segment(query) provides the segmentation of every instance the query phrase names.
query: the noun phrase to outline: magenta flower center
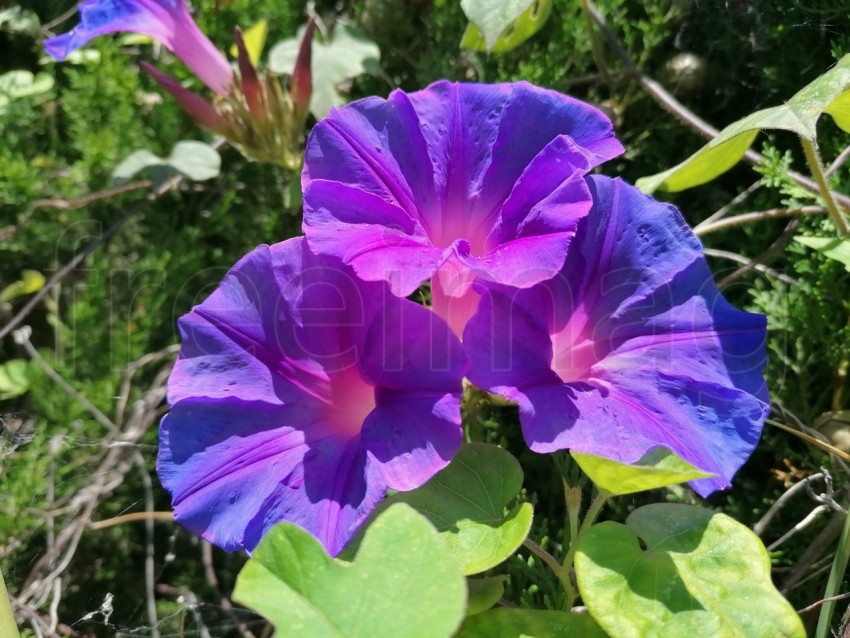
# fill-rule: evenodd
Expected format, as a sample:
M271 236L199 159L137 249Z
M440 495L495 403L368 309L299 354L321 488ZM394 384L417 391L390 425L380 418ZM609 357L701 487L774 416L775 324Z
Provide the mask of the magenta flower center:
M598 362L600 357L596 351L596 344L587 334L585 321L576 321L584 314L578 311L573 319L560 331L550 335L553 353L551 366L563 382L567 383L588 378L592 366Z
M356 366L352 366L342 371L333 374L330 381L330 395L327 408L327 416L328 422L337 433L353 437L359 433L366 418L376 407L375 394L375 388L363 380Z

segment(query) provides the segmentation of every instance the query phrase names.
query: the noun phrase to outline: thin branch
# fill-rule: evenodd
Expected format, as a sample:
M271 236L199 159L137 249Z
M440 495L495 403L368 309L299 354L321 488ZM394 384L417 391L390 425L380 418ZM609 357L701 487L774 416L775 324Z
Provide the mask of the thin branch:
M792 217L800 215L810 215L823 214L827 212L825 208L820 206L804 206L799 208L787 209L783 208L752 212L743 214L709 223L703 222L694 228L694 233L701 237L705 235L736 226L754 222L787 217Z
M718 287L722 289L730 284L741 276L752 270L756 269L758 265L777 255L781 254L792 240L799 224L799 218L793 218L786 226L782 234L763 252L749 261L748 263L727 276L718 283Z
M725 259L739 263L749 265L752 260L740 254L727 251L709 248L704 248L702 252L707 256ZM795 285L798 283L796 279L762 264L753 264L752 269L777 279L789 285Z
M155 596L155 556L154 533L154 520L149 516L145 522L146 541L145 560L145 586L146 604L151 638L159 638L160 636ZM145 513L151 515L154 511L153 486L144 459L140 453L136 452L134 456L135 463L141 472L145 499Z
M844 460L850 462L850 455L837 448L806 433L795 429L782 423L766 418L765 423L781 429L797 436L814 446L819 448Z
M833 509L827 505L819 505L812 510L809 514L782 536L767 547L767 551L773 551L789 539L810 526L822 514Z
M69 274L92 252L111 237L130 219L146 209L149 204L179 186L184 179L182 175L176 175L157 188L143 200L139 202L120 217L99 237L91 242L78 253L64 266L50 278L43 288L33 295L21 309L0 331L0 340L7 335L21 323L53 288ZM210 145L217 150L224 144L224 139L217 139Z
M804 489L811 483L824 478L824 473L817 473L809 476L793 485L782 494L773 504L757 523L753 527L753 531L757 536L761 536L770 522L795 494Z
M762 187L762 179L758 179L746 189L738 194L730 201L696 226L694 230L710 224L724 217L736 207L750 197L754 193Z
M656 102L685 125L709 140L716 138L720 131L700 118L686 107L668 92L657 82L640 71L591 0L587 0L588 9L611 47L625 66L629 73ZM815 181L795 171L788 171L788 176L797 183L813 193L820 194L821 190ZM756 151L748 150L743 157L748 163L755 165L765 162L765 157ZM850 208L850 197L831 191L832 196L846 208Z
M36 200L32 202L18 220L15 230L19 229L25 225L36 210L40 208L54 208L65 211L77 209L96 201L150 187L154 183L150 180L143 180L87 194L71 200L50 198Z
M201 540L201 554L205 575L210 586L217 594L219 598L220 605L224 611L233 621L243 638L255 638L255 635L250 630L247 625L237 618L231 600L223 594L215 570L213 562L213 547L208 541Z
M121 430L102 412L83 395L63 379L38 352L30 342L30 329L26 326L14 333L15 342L22 346L30 358L67 394L75 400L91 415L93 419L109 431L115 434Z
M850 597L850 593L845 593L823 599L797 611L798 614L802 614L816 609L823 604L829 602L833 602L846 599Z
M549 553L530 539L526 538L521 544L546 563L559 578L563 569L560 563Z
M850 157L850 145L836 157L836 158L825 171L825 176L830 177L845 164Z
M98 521L93 521L88 524L89 529L98 530L114 526L132 522L149 521L173 522L173 513L169 511L145 511L126 514Z
M805 574L827 550L833 547L841 532L845 516L836 512L829 521L818 534L813 541L809 543L806 549L791 569L781 586L779 591L786 596L790 591L801 584L810 577ZM827 569L831 566L831 559L828 560Z

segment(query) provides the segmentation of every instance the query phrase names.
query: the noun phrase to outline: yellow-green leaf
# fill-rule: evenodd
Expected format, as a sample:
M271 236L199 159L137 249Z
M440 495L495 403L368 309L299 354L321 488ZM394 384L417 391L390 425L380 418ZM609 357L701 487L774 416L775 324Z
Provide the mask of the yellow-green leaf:
M794 239L800 243L814 249L828 257L842 263L849 272L850 270L850 239L844 238L827 238L819 237L799 236Z
M552 0L535 0L530 7L523 12L520 16L501 33L488 52L501 53L512 50L527 40L542 28L550 16L552 7ZM484 52L488 51L487 43L481 31L474 23L470 22L464 33L460 46L468 50Z
M572 452L571 456L599 489L613 495L624 495L715 476L697 468L680 458L670 450L662 447L656 447L648 452L633 464L622 463L618 461L595 455Z
M22 279L7 286L0 292L0 303L9 301L14 298L34 293L41 289L46 284L46 279L40 272L32 270L24 270L22 273Z
M260 20L242 33L243 40L250 59L254 66L257 66L265 44L268 30L268 24L267 20ZM237 48L234 44L230 49L230 53L234 58L238 56L238 52Z
M647 194L659 188L670 191L679 191L708 182L727 171L743 157L758 133L765 129L777 129L790 131L811 142L816 142L816 128L818 120L823 113L828 113L843 130L850 132L850 55L845 55L834 67L802 89L783 105L760 110L726 127L710 142L686 160L674 167L660 173L637 180L636 185Z

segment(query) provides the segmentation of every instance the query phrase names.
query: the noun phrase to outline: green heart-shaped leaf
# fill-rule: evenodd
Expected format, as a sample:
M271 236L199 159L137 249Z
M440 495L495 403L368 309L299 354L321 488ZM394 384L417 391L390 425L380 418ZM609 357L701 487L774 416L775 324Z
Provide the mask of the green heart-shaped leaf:
M715 475L700 470L683 460L670 450L662 447L655 447L633 464L625 464L618 461L594 455L572 452L571 456L597 487L614 496L650 490L703 478L708 478Z
M292 524L280 524L267 533L238 576L233 599L258 611L275 625L278 636L289 638L372 638L379 636L403 636L411 638L439 638L451 636L463 619L466 600L466 585L456 562L429 522L406 505L395 505L378 517L368 529L353 563L332 559L309 533Z
M679 191L708 182L725 172L740 160L749 148L759 131L766 129L778 129L790 131L811 142L815 143L817 121L823 113L828 113L843 130L850 132L850 115L847 108L850 102L850 55L846 55L830 70L802 89L783 105L757 111L726 127L712 140L688 159L674 167L663 172L637 180L636 186L648 194L659 188L670 191Z
M534 0L461 0L461 8L469 20L482 34L486 50L491 52L499 37L533 4Z
M175 145L169 157L162 158L148 150L139 150L132 153L127 157L113 170L112 181L118 184L125 183L141 172L148 174L155 185L159 185L178 172L190 180L202 181L214 178L220 174L221 159L216 149L209 145L198 141L181 141Z
M795 240L822 253L829 258L836 260L844 264L845 268L850 272L850 239L844 238L826 238L820 237L798 236Z
M455 638L607 638L607 636L589 614L575 614L567 612L500 608L466 618Z
M550 16L552 7L552 0L534 0L531 5L512 23L503 30L490 48L481 31L474 23L470 22L465 31L460 44L462 48L474 51L500 53L511 51L539 31L544 25Z
M627 519L626 525L610 522L594 525L580 540L575 561L576 574L582 598L594 618L607 633L618 638L639 638L677 636L692 638L753 638L806 637L799 618L790 605L772 585L769 556L760 540L746 527L727 516L701 507L676 504L653 504L636 509Z
M322 119L328 115L331 108L343 105L347 101L338 91L339 85L362 74L373 72L377 69L380 59L380 49L357 28L343 24L337 24L327 41L322 41L320 33L316 33L312 46L312 58L311 65L313 90L310 103L310 110L316 119ZM296 37L287 39L277 43L269 53L269 68L276 73L292 74L294 68L304 31L302 26Z
M387 505L397 502L407 503L427 517L435 526L454 553L466 575L479 573L501 563L514 553L529 533L534 512L530 503L520 503L509 509L508 504L515 499L522 485L523 473L518 461L508 452L496 446L480 443L470 443L462 446L450 464L423 486L413 491L398 493L387 499Z

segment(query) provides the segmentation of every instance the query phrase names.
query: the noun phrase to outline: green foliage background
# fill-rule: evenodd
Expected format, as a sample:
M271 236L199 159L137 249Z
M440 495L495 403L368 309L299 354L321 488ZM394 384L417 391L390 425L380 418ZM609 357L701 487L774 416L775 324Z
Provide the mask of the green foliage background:
M171 193L147 205L96 251L27 318L33 344L51 365L105 414L113 413L125 365L177 341L176 318L205 296L233 263L256 244L277 242L300 232L299 211L283 205L292 177L280 168L248 162L225 146L221 178ZM101 38L92 44L100 60L89 64L55 64L45 59L38 36L0 30L0 74L12 69L47 70L57 81L49 94L13 101L0 114L0 288L19 279L26 268L51 274L145 196L142 190L78 204L81 197L110 187L110 172L128 153L144 147L165 156L179 139L207 139L137 66L148 59L184 81L190 73L166 52L144 45L123 46L119 38ZM607 49L608 67L619 81L609 88L599 78L578 1L555 0L551 19L537 35L513 52L491 57L458 49L467 22L455 0L322 0L316 8L327 20L346 19L360 25L380 46L382 75L357 78L350 89L351 97L418 89L437 79L496 82L522 79L569 93L604 107L612 117L629 152L603 169L630 180L673 166L704 142L619 73L622 66ZM600 0L598 6L640 69L661 81L696 114L719 127L789 97L850 49L850 18L839 0L817 2L658 0ZM768 264L796 280L792 286L756 272L738 279L724 291L735 304L770 316L768 379L773 397L809 425L825 410L850 407L846 379L837 373L850 354L850 275L839 265L793 242ZM10 591L14 593L45 548L47 504L66 503L87 485L103 431L80 406L33 365L28 394L0 403L0 558ZM146 626L143 592L144 526L131 523L85 533L65 580L59 618L87 636ZM156 524L156 581L170 587L158 600L163 634L197 635L201 622L223 637L236 631L201 568L199 540L170 524ZM710 501L746 525L754 523L785 489L770 470L813 472L830 461L823 453L780 431L767 429L759 448L737 478L734 489ZM562 489L550 460L526 451L511 410L492 408L475 421L486 439L503 444L521 459L526 475L526 497L536 505L534 536L543 546L561 543ZM293 35L304 19L304 3L287 0L199 0L194 7L199 24L224 51L230 46L232 27L269 19L269 45ZM740 212L809 202L805 195L790 189L782 167L805 169L795 140L778 135L762 140L772 161L761 170L773 185L756 193ZM509 562L507 598L521 605L556 608L561 604L558 582L531 557L520 556ZM743 165L712 184L677 195L674 200L692 224L699 223L759 177ZM782 234L787 220L775 220L708 235L706 245L754 257ZM141 473L132 471L95 515L97 521L140 509ZM701 87L685 91L665 69L672 57L686 51L701 58L706 73ZM777 580L806 551L818 529L798 535L774 556ZM848 145L848 137L826 122L822 125L821 151L828 162ZM785 508L770 528L774 539L812 509L804 499ZM222 591L229 592L243 557L214 553ZM70 9L69 1L33 0L25 5L45 24ZM824 574L792 590L790 600L799 608L821 598ZM81 618L98 608L107 592L115 593L110 624ZM153 477L157 434L150 430L139 449ZM798 231L829 235L827 221L815 216L803 218ZM144 369L133 383L131 399L140 397L157 370ZM26 356L8 337L0 343L0 361ZM623 498L609 516L622 516L648 497ZM27 298L0 304L0 325L5 324ZM850 193L850 175L845 167L834 177L834 189ZM157 510L169 510L169 499L154 480ZM738 266L712 260L719 281ZM195 614L171 592L202 601Z

